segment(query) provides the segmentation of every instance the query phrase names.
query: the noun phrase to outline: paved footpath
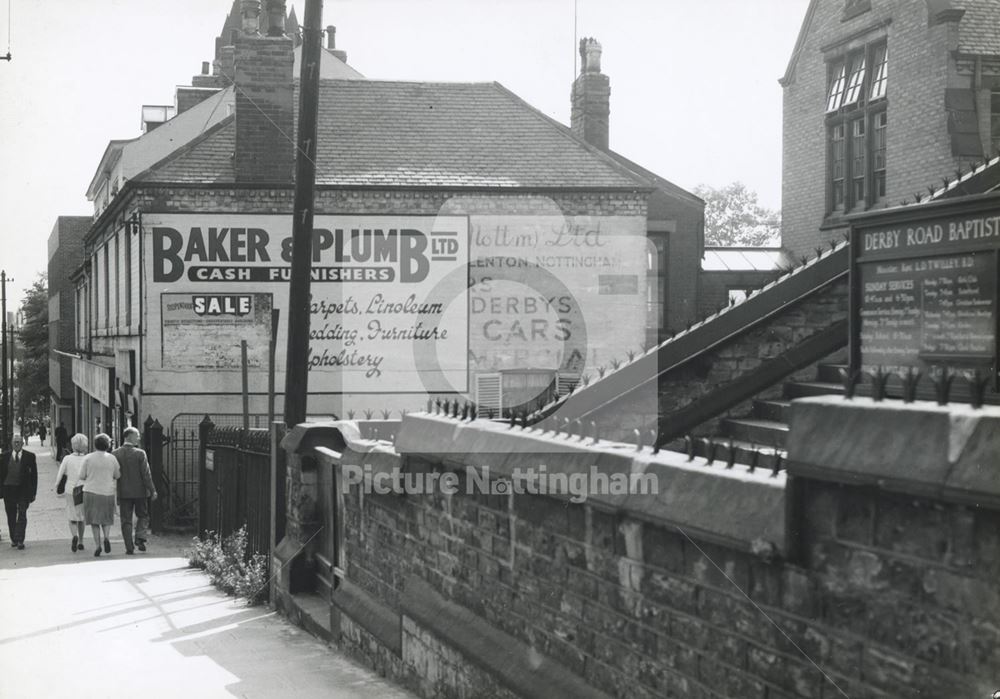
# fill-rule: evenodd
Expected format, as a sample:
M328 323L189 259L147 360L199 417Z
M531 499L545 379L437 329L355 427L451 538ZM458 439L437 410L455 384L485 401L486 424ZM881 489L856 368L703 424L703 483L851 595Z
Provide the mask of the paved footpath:
M413 696L307 634L265 607L250 607L215 590L202 572L189 568L182 552L189 540L183 537L152 536L148 552L126 557L116 521L111 554L95 559L89 527L85 551L72 553L63 499L55 494L56 465L48 445L40 446L35 436L26 447L38 455L39 483L37 499L29 509L25 551L10 548L5 516L0 518L0 693L5 699L48 697L79 699L128 696L198 699L205 697L324 697L401 699Z

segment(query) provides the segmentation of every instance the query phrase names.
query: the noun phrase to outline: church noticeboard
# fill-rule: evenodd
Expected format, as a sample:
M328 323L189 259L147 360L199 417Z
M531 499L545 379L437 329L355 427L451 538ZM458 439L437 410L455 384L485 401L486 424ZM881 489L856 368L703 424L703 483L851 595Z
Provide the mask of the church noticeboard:
M1000 198L994 197L958 200L888 211L856 219L852 226L852 318L851 351L852 365L870 373L879 369L901 374L911 367L926 373L932 367L947 367L952 370L973 369L996 372L998 325L998 251L1000 247Z

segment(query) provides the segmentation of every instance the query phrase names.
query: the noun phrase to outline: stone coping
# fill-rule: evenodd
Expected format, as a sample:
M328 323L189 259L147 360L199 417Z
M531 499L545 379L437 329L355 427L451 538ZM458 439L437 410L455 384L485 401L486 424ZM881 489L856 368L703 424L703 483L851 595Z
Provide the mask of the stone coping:
M762 468L750 473L744 465L728 469L721 459L709 464L706 459L663 450L654 455L649 447L638 451L634 445L552 433L536 429L513 428L490 420L465 421L426 412L405 415L394 446L386 442L362 439L353 421L302 424L290 431L282 443L285 448L327 462L371 467L371 473L410 472L421 469L408 456L429 460L450 471L489 467L489 478L511 480L530 467L539 475L542 464L549 475L585 474L591 482L616 477L619 487L600 487L575 500L600 510L676 528L696 538L756 553L786 553L786 476ZM560 500L572 500L572 493L547 495Z
M968 405L954 404L941 406L931 402L876 401L865 397L820 396L795 400L792 405L788 442L789 474L831 481L874 486L890 491L975 505L1000 506L1000 406L986 406L976 409Z
M401 456L413 455L439 462L449 469L489 466L491 478L513 478L516 469L545 466L549 474L596 474L655 478L656 492L630 492L626 494L590 492L584 501L595 508L668 526L676 526L699 538L746 550L759 551L761 546L783 552L786 546L785 517L785 474L759 469L751 473L742 465L728 470L722 460L710 465L705 459L667 451L638 450L632 445L567 436L535 429L513 428L493 421L463 421L435 414L419 413L405 416L396 439L395 452ZM568 495L551 496L569 500ZM345 461L354 457L344 454Z

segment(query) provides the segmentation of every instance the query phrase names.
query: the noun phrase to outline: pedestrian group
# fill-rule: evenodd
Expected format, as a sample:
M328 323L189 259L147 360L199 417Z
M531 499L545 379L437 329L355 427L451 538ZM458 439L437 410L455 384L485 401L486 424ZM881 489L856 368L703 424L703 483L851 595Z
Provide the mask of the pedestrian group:
M88 438L80 433L69 438L62 423L56 431L58 456L61 460L56 479L56 491L66 500L66 514L71 535L71 549L74 553L85 549L84 536L85 525L90 525L95 547L94 558L111 552L110 533L117 501L126 555L133 555L136 548L145 552L149 531L149 500L158 498L146 453L138 447L140 432L132 426L123 431L123 445L111 452L111 438L103 432L94 437L94 451L88 453ZM12 546L23 551L28 507L35 500L38 476L35 455L23 449L24 441L19 433L12 438L12 449L0 456L0 495L4 500Z

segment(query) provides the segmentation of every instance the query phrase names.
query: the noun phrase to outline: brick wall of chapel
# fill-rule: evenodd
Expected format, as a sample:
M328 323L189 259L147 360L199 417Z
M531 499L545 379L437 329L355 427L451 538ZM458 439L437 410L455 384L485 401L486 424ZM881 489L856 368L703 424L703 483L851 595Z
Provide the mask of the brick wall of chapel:
M870 10L844 22L844 0L825 0L818 3L789 84L784 87L782 244L796 254L810 254L813 248L839 235L839 230L820 230L826 211L826 131L824 114L828 61L854 47L883 36L888 40L888 112L886 194L885 204L895 206L905 199L913 201L915 193L927 194L927 186L941 183L941 177L952 174L958 163L951 153L945 106L945 90L955 82L949 83L949 52L957 43L957 26L954 22L929 26L926 3L909 0L872 0ZM821 50L862 32L866 33L838 47Z

